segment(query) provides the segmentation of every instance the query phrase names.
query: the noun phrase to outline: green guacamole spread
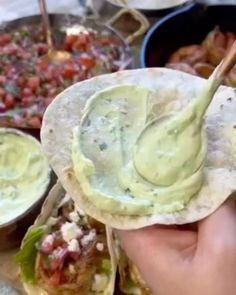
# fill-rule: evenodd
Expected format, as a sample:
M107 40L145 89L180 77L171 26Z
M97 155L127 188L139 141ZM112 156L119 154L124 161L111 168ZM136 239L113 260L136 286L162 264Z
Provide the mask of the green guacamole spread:
M40 144L34 139L29 136L24 136L20 133L16 133L7 129L2 129L0 132L0 225L8 222L22 214L36 201L44 194L49 182L49 166L46 157L41 149Z
M192 124L195 118L195 113L185 112L184 118L177 127L173 121L168 128L171 135L169 139L165 140L165 147L162 146L162 137L167 131L158 127L158 135L155 126L155 118L160 117L161 112L157 105L154 93L147 89L131 85L123 85L110 88L95 94L89 100L84 111L84 115L79 125L73 130L72 158L75 174L86 197L99 209L111 213L123 215L144 215L162 212L173 212L182 210L190 200L201 188L204 179L203 164L206 153L206 146L201 125ZM169 121L175 120L176 116L172 116ZM162 122L158 121L159 127Z

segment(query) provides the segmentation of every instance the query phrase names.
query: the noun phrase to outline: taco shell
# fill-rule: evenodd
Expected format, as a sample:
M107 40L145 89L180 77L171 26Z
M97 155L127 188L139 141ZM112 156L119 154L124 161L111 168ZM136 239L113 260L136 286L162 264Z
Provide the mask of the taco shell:
M40 214L33 225L29 229L24 238L21 247L21 251L17 254L15 258L16 262L20 265L20 275L23 282L24 288L28 295L50 295L51 293L42 288L37 282L37 278L34 278L32 274L36 268L37 263L36 254L37 256L37 251L34 240L34 247L29 245L35 237L35 240L39 239L36 235L40 235L39 232L43 228L50 217L52 217L52 213L57 210L58 206L65 195L65 191L59 182L51 189L51 190L42 207L42 209ZM111 263L110 279L106 287L106 290L102 294L107 295L111 295L114 293L116 272L116 260L114 252L113 245L111 245L111 229L106 226L106 234L108 249L110 255ZM78 288L73 294L81 294ZM101 294L100 292L91 292L91 295ZM66 290L65 292L59 294L67 294ZM25 247L27 242L29 247Z
M236 189L236 171L235 167L236 147L236 95L234 89L222 86L215 95L205 117L204 128L207 135L207 147L208 151L206 160L204 164L204 182L200 190L186 205L183 209L175 212L162 212L153 214L133 215L110 212L106 209L96 206L96 202L91 201L86 195L80 181L75 175L71 154L74 128L79 125L84 115L87 100L93 95L110 87L125 85L132 85L141 87L151 90L156 97L152 107L159 116L182 110L190 101L194 99L204 86L205 80L200 78L176 71L162 68L140 69L99 76L73 85L57 96L47 109L43 119L41 134L42 145L49 159L50 164L59 178L63 186L76 203L80 207L89 215L103 223L118 229L135 229L155 224L182 224L194 222L204 218L216 210Z

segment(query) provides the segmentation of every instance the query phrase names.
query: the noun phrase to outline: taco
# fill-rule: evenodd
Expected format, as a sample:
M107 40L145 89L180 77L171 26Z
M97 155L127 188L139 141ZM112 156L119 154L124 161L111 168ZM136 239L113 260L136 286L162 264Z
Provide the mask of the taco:
M143 173L139 173L134 160L134 150L141 131L156 118L166 115L179 112L194 100L204 86L205 80L194 76L168 69L158 68L126 71L97 77L78 83L67 89L58 96L49 107L44 115L41 136L43 147L54 170L65 188L74 200L86 213L100 221L113 227L121 229L133 229L155 224L183 224L197 221L207 216L217 209L236 188L236 174L235 163L236 147L235 143L236 133L236 94L232 88L220 87L209 107L202 125L207 139L205 147L187 137L182 151L182 157L194 151L196 157L185 163L184 169L196 164L197 170L187 178L178 180L173 186L163 181L158 187L143 174L156 170L151 160L154 155L150 155L148 162L150 166L146 165ZM140 157L138 163L140 167L145 160ZM181 168L177 174L182 175Z
M65 192L59 183L51 190L43 206L42 211L35 223L28 231L22 243L21 249L17 254L15 258L20 267L20 273L26 292L31 295L36 294L49 295L58 294L68 295L81 294L96 295L100 294L109 295L113 294L114 290L116 268L113 250L108 242L110 230L100 223L86 215L83 211L76 208L73 201Z

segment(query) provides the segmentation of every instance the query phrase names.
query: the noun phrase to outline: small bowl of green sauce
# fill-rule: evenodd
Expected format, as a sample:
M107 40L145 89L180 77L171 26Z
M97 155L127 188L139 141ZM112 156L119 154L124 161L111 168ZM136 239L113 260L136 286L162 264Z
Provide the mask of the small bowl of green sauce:
M15 129L5 128L0 128L0 238L1 236L0 250L8 249L18 245L29 225L31 225L39 212L43 201L53 181L51 176L51 172L47 158L43 151L39 142L33 137Z

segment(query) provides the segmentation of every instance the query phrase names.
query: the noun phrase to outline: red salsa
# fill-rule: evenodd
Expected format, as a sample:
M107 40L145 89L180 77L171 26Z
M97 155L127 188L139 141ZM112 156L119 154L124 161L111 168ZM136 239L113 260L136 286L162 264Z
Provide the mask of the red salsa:
M74 83L80 81L84 80L99 74L113 72L117 71L126 67L127 61L127 56L124 45L118 37L107 30L99 33L92 30L79 33L76 35L64 35L60 46L56 45L58 49L62 49L72 53L71 58L64 62L56 62L45 58L48 48L43 30L40 26L30 25L32 26L25 26L13 32L0 35L0 126L15 127L21 127L40 128L42 117L45 110L58 93Z

